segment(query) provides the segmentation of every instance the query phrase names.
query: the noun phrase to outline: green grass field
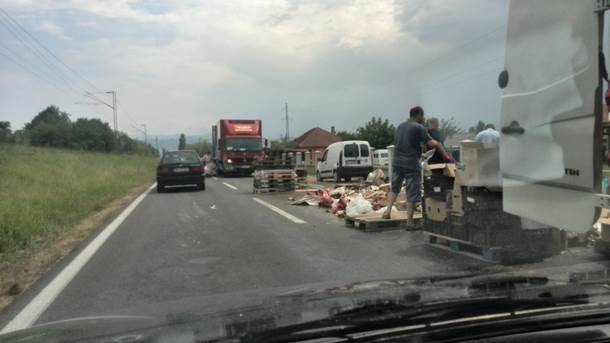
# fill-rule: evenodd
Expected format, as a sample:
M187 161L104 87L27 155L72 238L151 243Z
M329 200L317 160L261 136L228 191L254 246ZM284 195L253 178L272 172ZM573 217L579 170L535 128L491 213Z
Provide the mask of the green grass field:
M154 182L156 158L131 155L107 154L0 144L0 257L24 248L35 239L52 239L55 235L77 223L88 215L107 206L111 201L127 193L135 187Z

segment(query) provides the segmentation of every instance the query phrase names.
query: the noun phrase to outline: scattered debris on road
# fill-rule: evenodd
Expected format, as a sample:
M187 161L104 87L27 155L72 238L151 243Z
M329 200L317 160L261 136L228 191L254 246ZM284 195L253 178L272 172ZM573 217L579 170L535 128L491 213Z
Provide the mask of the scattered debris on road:
M312 187L299 191L307 193L303 196L295 200L289 199L292 205L303 205L316 206L328 208L330 212L340 217L367 214L378 214L380 218L382 213L386 210L387 200L387 196L390 187L390 183L378 184L346 184L338 185L333 189ZM401 191L392 211L402 211L406 210L406 195ZM376 176L382 177L382 172Z

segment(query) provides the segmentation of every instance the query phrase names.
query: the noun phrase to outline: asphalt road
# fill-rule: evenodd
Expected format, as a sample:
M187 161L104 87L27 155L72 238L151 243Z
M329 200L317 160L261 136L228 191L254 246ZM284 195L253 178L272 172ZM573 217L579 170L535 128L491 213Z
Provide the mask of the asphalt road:
M159 313L190 304L211 309L229 304L240 305L239 293L255 297L314 285L337 284L393 278L405 278L498 268L469 258L454 255L426 246L422 233L401 230L370 234L345 227L340 219L316 207L289 205L286 193L252 194L252 178L208 178L206 191L174 191L160 194L152 190L42 313L36 322L40 323L78 317L119 314L150 314L138 311ZM0 315L0 328L10 320L66 265L65 261L51 271ZM586 251L576 250L540 264L507 268L528 268L534 266L565 267L566 263L599 263Z

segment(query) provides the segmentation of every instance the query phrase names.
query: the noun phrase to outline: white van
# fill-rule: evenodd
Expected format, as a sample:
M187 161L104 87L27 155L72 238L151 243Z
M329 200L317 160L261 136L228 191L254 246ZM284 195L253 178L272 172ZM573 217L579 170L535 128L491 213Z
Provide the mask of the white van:
M348 182L354 177L365 177L373 170L373 166L371 152L371 148L368 141L344 141L334 143L328 146L324 152L322 157L318 162L316 176L319 181L325 178L333 178L337 183L344 179Z
M383 169L388 167L389 165L389 153L387 149L375 149L373 152L373 164L374 168L379 168Z

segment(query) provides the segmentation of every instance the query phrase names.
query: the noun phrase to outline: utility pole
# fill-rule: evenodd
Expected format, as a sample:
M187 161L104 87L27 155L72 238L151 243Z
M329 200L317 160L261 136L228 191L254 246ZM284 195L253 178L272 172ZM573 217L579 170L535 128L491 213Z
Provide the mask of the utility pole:
M144 143L147 144L147 129L146 124L141 124L141 125L143 128L144 139Z
M159 151L158 138L158 136L155 136L155 144L157 151Z
M116 91L108 91L107 94L111 94L112 96L113 106L112 104L113 114L114 129L115 133L118 133L118 125L117 106Z
M84 103L78 102L76 104L95 105L105 105L113 110L113 127L115 134L118 134L118 127L117 102L116 91L112 91L100 92L96 93L86 92L85 91L84 96L89 98L95 100L95 102ZM95 96L94 94L112 94L112 104L108 104L108 103Z
M286 123L285 132L285 141L288 142L289 138L289 122L288 105L286 101L285 106L285 119Z

